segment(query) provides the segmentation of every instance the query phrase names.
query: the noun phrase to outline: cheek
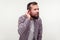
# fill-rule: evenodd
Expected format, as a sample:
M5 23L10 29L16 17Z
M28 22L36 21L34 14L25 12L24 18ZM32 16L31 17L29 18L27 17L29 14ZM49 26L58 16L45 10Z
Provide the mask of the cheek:
M29 13L33 16L37 15L36 14L36 11L33 10Z
M34 13L30 13L31 16L34 16Z
M36 14L36 11L31 11L31 12L33 15Z
M32 13L36 13L36 11L34 10L32 10Z

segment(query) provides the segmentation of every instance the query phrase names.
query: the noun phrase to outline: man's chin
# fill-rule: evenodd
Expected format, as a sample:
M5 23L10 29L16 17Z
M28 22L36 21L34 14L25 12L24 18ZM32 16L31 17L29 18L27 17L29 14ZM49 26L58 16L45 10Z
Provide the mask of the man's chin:
M38 19L38 17L33 18L36 19Z
M32 18L34 19L38 19L39 17L40 16L37 17L33 16Z

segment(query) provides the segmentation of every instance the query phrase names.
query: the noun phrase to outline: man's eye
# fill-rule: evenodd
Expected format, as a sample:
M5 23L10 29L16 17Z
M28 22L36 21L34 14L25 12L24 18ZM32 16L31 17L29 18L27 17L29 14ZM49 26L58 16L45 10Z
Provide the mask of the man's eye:
M37 9L33 9L35 10L39 10L39 8Z

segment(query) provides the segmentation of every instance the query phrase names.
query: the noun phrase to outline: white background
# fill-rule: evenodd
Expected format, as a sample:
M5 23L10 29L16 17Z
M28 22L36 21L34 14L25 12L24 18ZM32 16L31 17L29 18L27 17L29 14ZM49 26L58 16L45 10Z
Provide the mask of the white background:
M19 39L19 35L17 30L18 28L18 19L21 15L25 14L26 8L27 3L31 2L32 0L27 1L29 0L0 0L0 40L18 40ZM43 35L42 40L60 40L60 0L40 0L36 1L39 3L40 12L40 16L42 20L43 28ZM33 0L35 1L37 0Z

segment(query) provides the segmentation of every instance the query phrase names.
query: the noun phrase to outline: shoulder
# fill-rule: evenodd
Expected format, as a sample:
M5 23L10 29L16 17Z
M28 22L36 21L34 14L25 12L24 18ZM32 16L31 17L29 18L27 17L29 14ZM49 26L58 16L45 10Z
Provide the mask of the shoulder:
M26 19L26 15L23 15L18 18L20 19Z
M42 22L41 16L40 18L39 16L38 21Z
M39 25L43 24L42 23L42 20L39 16L38 21Z
M23 15L19 17L18 21L22 22L26 19L26 15Z

